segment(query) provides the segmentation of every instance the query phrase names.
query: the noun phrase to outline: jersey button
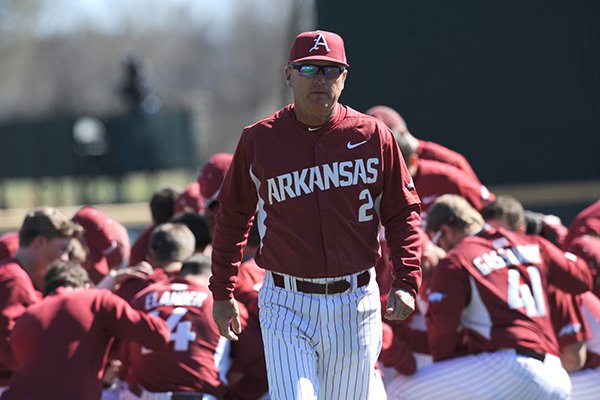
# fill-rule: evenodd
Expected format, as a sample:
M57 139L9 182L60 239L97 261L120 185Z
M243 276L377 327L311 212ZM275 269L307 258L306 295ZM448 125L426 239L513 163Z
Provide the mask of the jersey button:
M324 144L323 143L319 143L318 146L319 148L323 148Z

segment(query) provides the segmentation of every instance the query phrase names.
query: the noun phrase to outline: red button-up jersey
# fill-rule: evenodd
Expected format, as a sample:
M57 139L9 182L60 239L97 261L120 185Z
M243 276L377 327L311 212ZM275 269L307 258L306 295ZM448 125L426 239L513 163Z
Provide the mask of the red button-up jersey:
M306 278L341 276L373 267L379 256L378 234L380 223L384 226L394 265L394 286L416 294L420 278L419 199L392 133L382 122L340 104L331 121L312 131L295 120L292 104L272 115L244 129L218 198L221 206L216 218L216 227L213 240L213 274L211 288L217 301L227 299L233 290L249 224L258 207L257 221L261 242L255 262L264 269Z

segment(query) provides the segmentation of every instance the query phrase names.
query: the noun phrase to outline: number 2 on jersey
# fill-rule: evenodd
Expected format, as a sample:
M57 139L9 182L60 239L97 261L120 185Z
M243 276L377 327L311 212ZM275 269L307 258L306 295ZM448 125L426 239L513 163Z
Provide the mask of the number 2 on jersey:
M368 213L366 212L374 208L373 207L374 203L369 190L365 189L360 192L359 196L359 200L366 200L366 203L362 204L359 209L358 214L358 222L364 222L370 221L373 219L373 215L366 214Z
M527 266L527 272L531 285L531 291L529 286L520 282L520 274L518 270L514 269L508 269L508 304L511 309L524 308L528 317L538 317L546 315L546 309L542 284L539 270L534 266Z
M189 321L180 321L188 311L188 309L181 307L175 307L173 311L167 318L165 322L170 329L170 341L174 343L174 351L187 351L189 348L189 342L196 340L196 333L191 330L192 323ZM141 350L143 355L152 351L144 347ZM149 313L158 317L159 313L157 309Z

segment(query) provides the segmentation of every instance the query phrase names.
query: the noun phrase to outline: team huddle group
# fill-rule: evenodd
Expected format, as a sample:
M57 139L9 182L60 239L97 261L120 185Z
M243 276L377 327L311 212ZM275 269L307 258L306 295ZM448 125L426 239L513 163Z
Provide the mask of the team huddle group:
M243 328L236 342L221 337L211 315L213 300L209 288L211 240L219 191L233 155L218 152L200 169L198 179L183 190L175 187L158 188L149 202L153 222L130 244L127 229L95 208L86 205L70 217L51 207L39 207L28 212L19 231L0 235L0 347L2 399L268 399L268 385L258 311L258 293L266 273L252 259L261 241L255 225L251 230L234 289ZM376 106L365 112L383 121L393 131L422 203L423 282L418 292L416 313L404 321L383 321L383 341L370 398L410 399L443 398L532 398L544 386L549 398L595 399L600 389L600 303L595 285L600 257L600 200L581 212L568 228L556 217L525 211L517 199L488 192L463 156L443 146L415 138L397 112L387 106ZM375 268L384 311L391 284L391 256L382 233L381 256Z

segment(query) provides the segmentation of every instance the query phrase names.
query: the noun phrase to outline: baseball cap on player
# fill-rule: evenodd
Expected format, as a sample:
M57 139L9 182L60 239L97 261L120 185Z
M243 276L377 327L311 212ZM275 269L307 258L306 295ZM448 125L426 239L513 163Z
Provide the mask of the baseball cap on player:
M303 32L296 37L291 47L288 63L292 63L315 60L329 61L343 65L348 67L343 39L340 35L332 32L318 30L316 31Z
M117 243L115 229L113 221L107 216L97 209L90 206L83 206L73 216L72 220L82 226L84 230L83 238L88 249L88 255L84 266L90 274L90 276L95 284L103 276L108 273L109 267L106 256L113 252L117 247Z
M199 182L195 181L190 183L178 197L175 203L175 214L177 214L190 211L198 213L202 213L204 210L205 199L200 192L200 187Z
M383 105L377 105L367 110L366 114L374 117L383 122L393 131L397 129L401 131L404 130L401 128L406 128L406 124L404 120L398 112L387 106Z
M206 209L215 200L219 193L225 176L231 164L233 157L232 153L216 153L203 165L199 173L197 180L200 186L200 193L205 200L204 204Z

